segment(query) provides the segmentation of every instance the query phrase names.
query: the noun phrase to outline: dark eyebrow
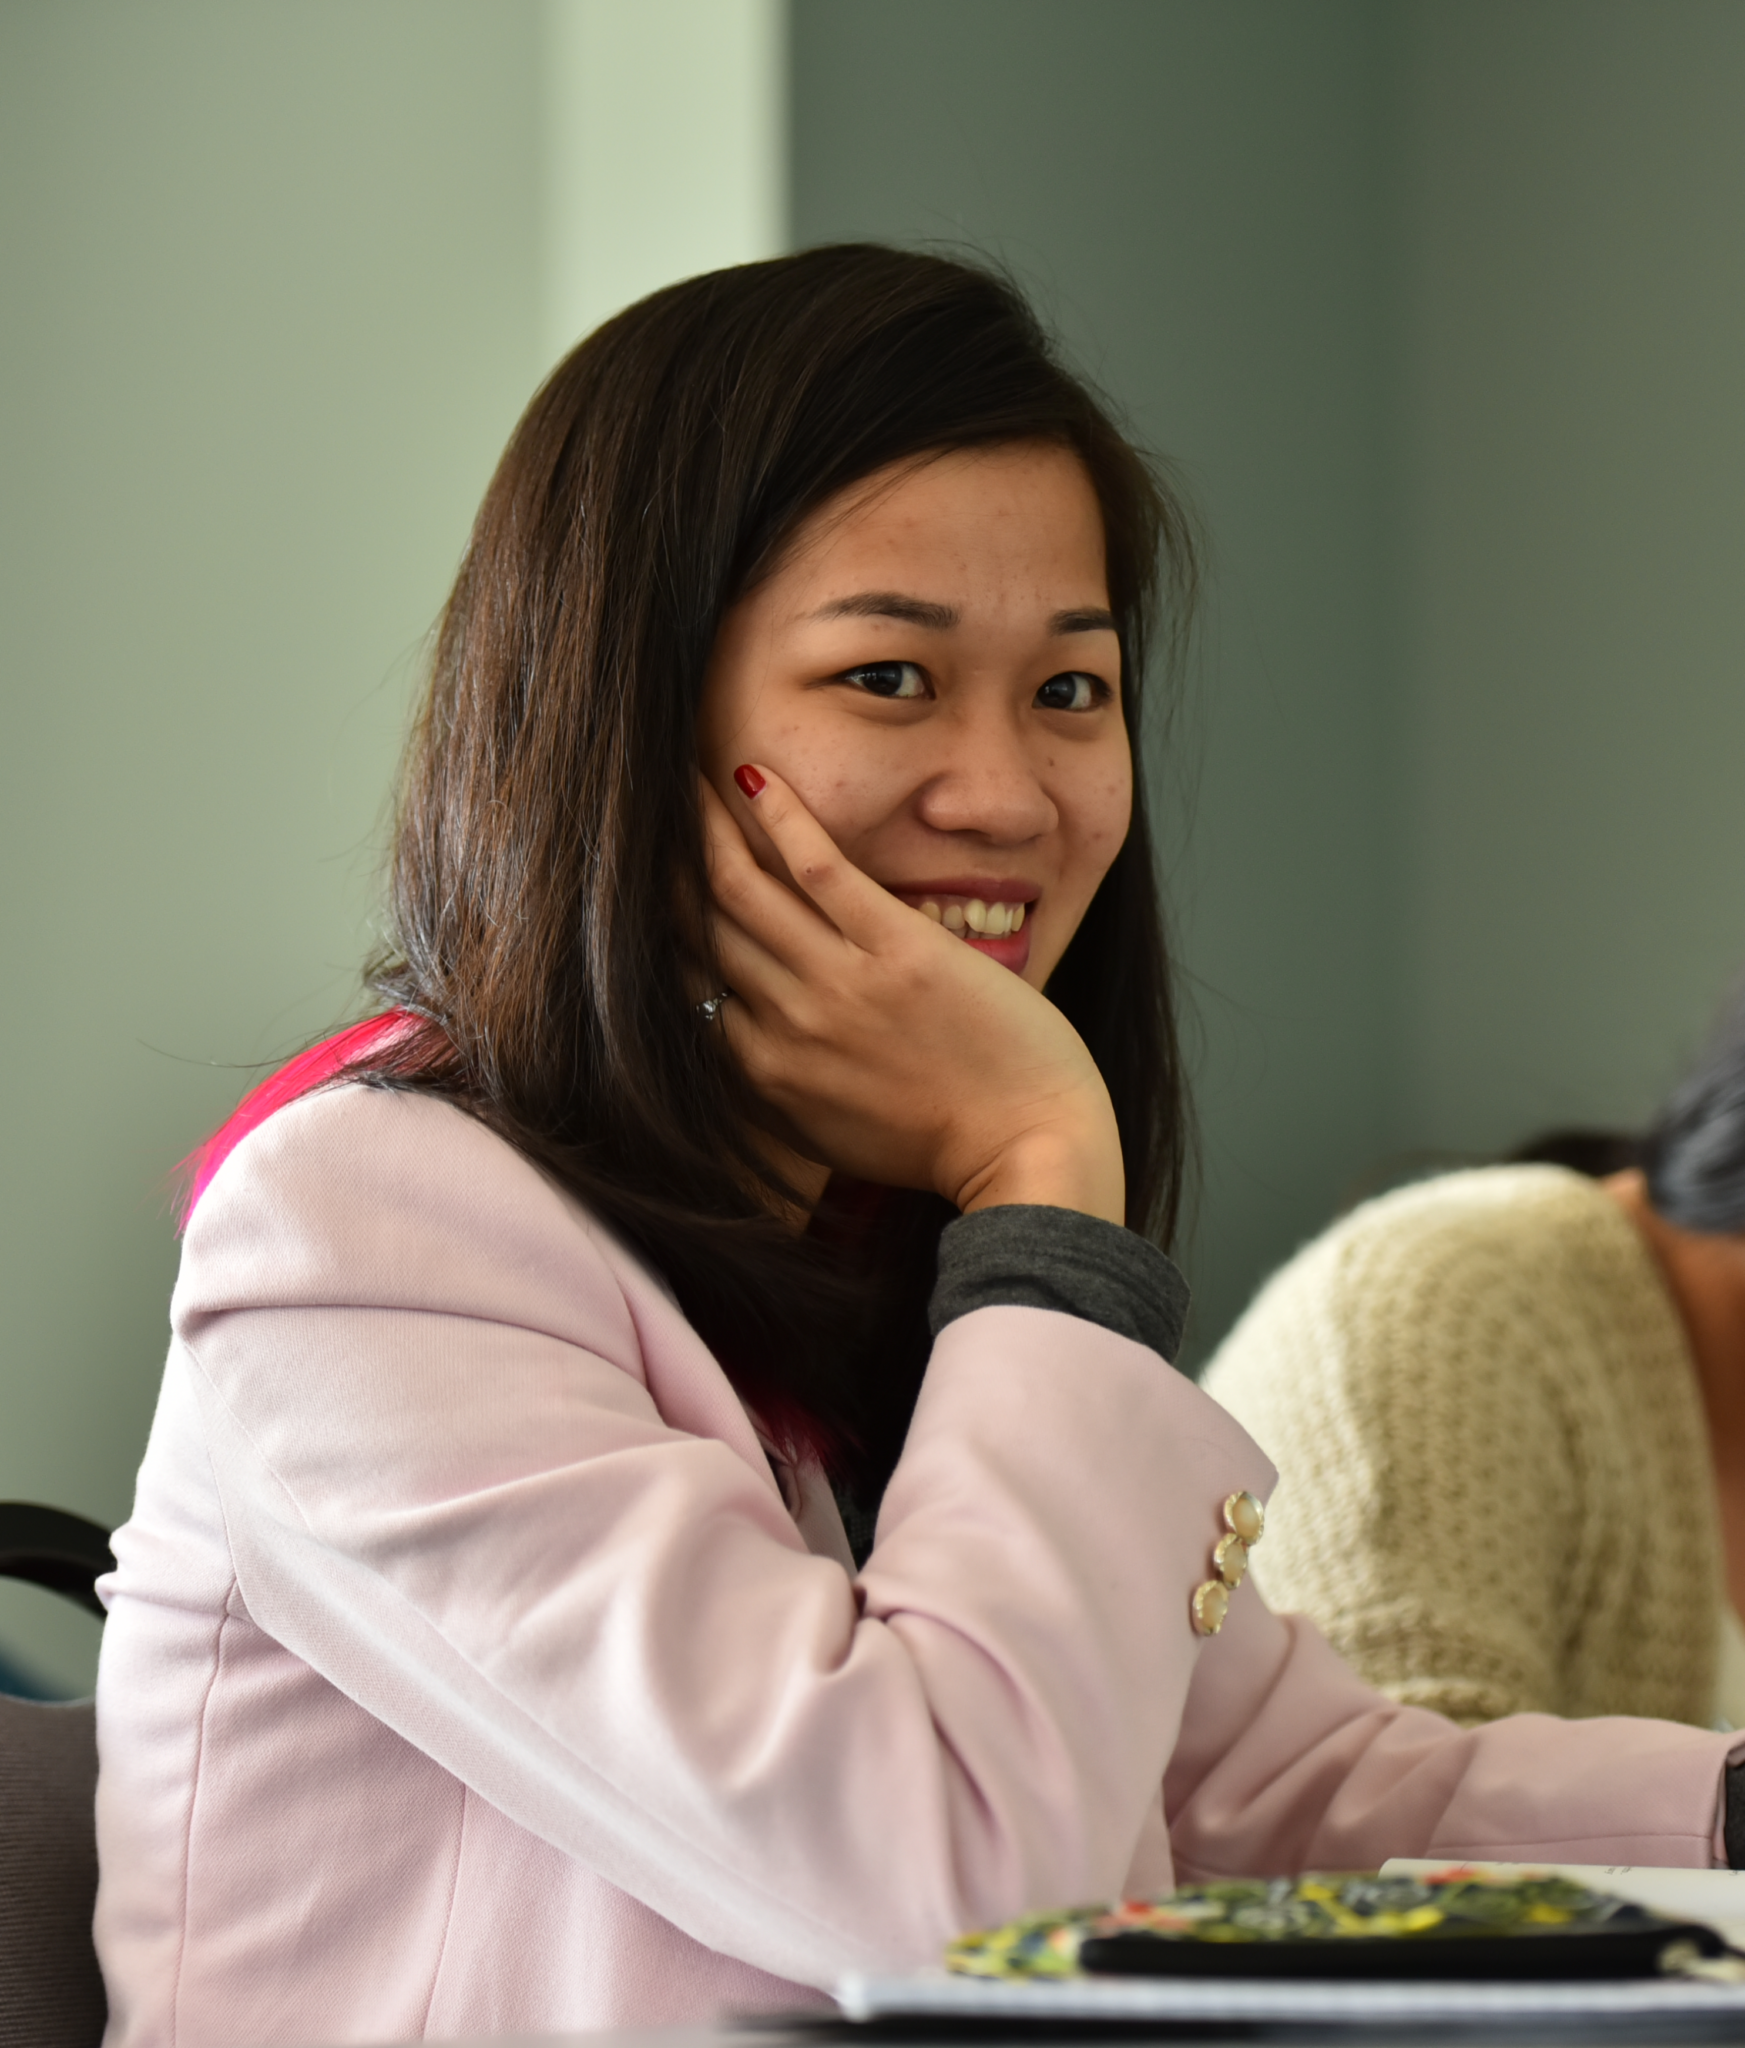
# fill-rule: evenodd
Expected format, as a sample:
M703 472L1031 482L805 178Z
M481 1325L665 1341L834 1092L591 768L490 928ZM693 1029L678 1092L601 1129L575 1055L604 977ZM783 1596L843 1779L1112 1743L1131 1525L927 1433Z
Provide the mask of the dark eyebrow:
M886 617L933 631L948 631L960 623L961 615L955 607L888 591L874 591L855 594L831 602L812 615L819 620L843 617ZM1117 630L1115 618L1107 608L1086 607L1066 610L1053 615L1049 623L1050 633L1057 636Z
M860 593L833 601L818 610L812 617L820 620L841 617L889 617L927 630L944 631L955 627L960 621L960 613L953 607L889 591L874 591Z

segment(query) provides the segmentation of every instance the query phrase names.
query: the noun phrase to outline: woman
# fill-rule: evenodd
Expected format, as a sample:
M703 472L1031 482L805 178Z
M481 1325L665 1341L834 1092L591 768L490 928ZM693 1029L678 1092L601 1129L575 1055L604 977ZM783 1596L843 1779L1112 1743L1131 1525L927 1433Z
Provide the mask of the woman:
M1310 1614L1363 1675L1391 1695L1471 1723L1521 1711L1652 1714L1708 1726L1745 1726L1745 1290L1745 988L1642 1141L1570 1133L1523 1150L1520 1163L1455 1174L1402 1190L1354 1211L1274 1277L1221 1348L1204 1382L1290 1473L1269 1532L1264 1577L1269 1598Z
M304 1059L245 1109L199 1161L160 1411L119 1555L100 1682L100 1947L117 2047L551 2031L807 2003L845 1969L925 1963L953 1932L1031 1907L1203 1875L1470 1850L1708 1863L1729 1744L1662 1724L1460 1730L1384 1701L1238 1583L1272 1471L1234 1422L1171 1368L1183 1292L1143 1230L1170 1226L1182 1149L1179 1076L1143 803L1130 766L1157 548L1174 631L1193 580L1185 520L1000 282L935 258L844 247L692 280L630 309L575 351L534 400L487 494L442 630L404 778L381 1017Z

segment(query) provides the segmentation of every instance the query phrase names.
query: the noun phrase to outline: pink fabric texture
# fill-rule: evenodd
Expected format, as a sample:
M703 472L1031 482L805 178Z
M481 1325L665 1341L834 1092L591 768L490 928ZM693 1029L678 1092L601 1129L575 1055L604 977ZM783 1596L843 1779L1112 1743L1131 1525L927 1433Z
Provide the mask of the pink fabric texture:
M1229 1415L1152 1353L1097 1326L1037 1309L985 1308L941 1335L866 1568L852 1577L835 1513L814 1471L775 1475L743 1407L662 1284L579 1207L473 1119L431 1099L339 1085L285 1107L233 1148L189 1225L162 1394L131 1520L118 1534L99 1684L99 1949L111 2002L109 2048L359 2042L642 2025L814 2001L842 1970L925 1964L951 1934L1032 1908L1169 1886L1175 1874L1370 1865L1390 1854L1489 1853L1706 1864L1728 1738L1658 1723L1517 1721L1470 1733L1366 1690L1302 1620L1277 1618L1244 1586L1220 1638L1198 1639L1188 1616L1232 1489L1269 1490L1272 1470Z
M414 1020L405 1012L389 1011L358 1022L304 1050L249 1092L228 1119L182 1163L189 1184L180 1219L184 1229L214 1175L240 1141L280 1109L336 1079L379 1046L412 1027Z

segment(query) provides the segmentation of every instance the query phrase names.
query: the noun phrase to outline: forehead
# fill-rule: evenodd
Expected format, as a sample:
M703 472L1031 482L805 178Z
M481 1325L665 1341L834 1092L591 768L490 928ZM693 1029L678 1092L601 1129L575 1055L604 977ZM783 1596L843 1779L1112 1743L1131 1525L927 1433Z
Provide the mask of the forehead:
M846 488L805 519L769 580L795 601L841 579L889 569L930 586L921 594L960 597L965 593L948 585L1033 586L1057 607L1106 603L1105 541L1101 512L1089 475L1074 452L1051 444L1023 443L937 454L893 465Z

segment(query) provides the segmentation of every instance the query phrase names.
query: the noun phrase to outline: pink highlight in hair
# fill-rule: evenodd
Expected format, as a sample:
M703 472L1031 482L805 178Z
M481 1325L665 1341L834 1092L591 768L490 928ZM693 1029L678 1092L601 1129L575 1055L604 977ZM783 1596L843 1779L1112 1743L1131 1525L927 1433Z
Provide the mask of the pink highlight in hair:
M181 1163L180 1171L188 1177L188 1190L178 1220L178 1230L185 1229L213 1176L240 1142L278 1110L336 1079L391 1039L416 1026L417 1019L403 1010L392 1010L355 1024L304 1050L248 1093L227 1120Z

